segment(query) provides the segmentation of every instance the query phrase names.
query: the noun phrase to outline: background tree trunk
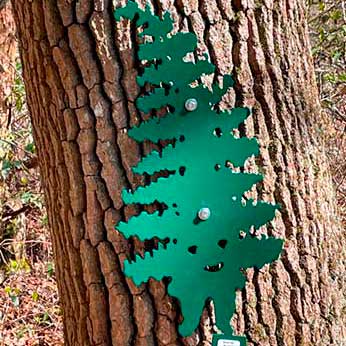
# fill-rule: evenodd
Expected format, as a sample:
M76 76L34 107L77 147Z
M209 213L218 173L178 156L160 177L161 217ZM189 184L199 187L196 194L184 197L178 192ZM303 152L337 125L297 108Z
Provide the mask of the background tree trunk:
M12 7L9 1L7 4L0 1L0 82L0 114L6 111L7 108L6 99L10 96L13 85L16 70L15 67L15 62L17 49L17 45L15 37L15 24L14 19L12 13ZM4 118L3 120L1 116L0 121L0 125L2 125Z
M138 91L135 81L138 66L134 53L129 26L125 22L115 25L111 1L13 0L21 46L27 92L41 168L56 259L57 279L64 313L66 345L196 345L207 339L214 318L206 310L200 328L191 338L178 338L176 327L180 317L174 300L167 296L164 284L152 281L140 289L134 287L122 274L120 264L130 250L129 245L112 226L134 212L124 206L121 199L121 188L138 184L130 170L146 147L137 146L127 139L126 128L141 121L134 104ZM253 121L247 121L246 134L258 136L261 144L261 163L265 172L265 181L257 190L265 200L274 200L282 205L281 216L276 219L272 232L287 239L281 260L261 270L248 270L246 289L238 294L237 313L233 321L237 332L246 334L251 345L343 345L346 341L345 299L344 235L339 225L334 203L334 194L323 147L323 134L328 124L320 109L310 52L303 0L263 0L257 1L229 0L181 0L156 2L152 5L157 13L170 10L176 22L176 30L191 30L197 33L199 40L199 55L207 51L216 65L218 74L233 73L237 83L234 95L237 103L254 107ZM126 2L115 1L117 8Z

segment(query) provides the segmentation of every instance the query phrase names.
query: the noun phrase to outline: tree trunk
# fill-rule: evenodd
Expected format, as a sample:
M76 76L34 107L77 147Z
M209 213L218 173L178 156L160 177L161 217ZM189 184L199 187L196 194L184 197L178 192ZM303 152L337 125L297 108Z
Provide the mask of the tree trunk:
M15 69L16 49L17 45L15 37L15 24L10 3L4 4L0 0L0 82L0 114L6 111L8 105L7 100L11 93L15 75L16 70ZM2 124L4 119L0 118L0 125Z
M20 40L27 94L40 161L55 254L57 278L64 315L66 345L196 345L207 339L213 316L205 310L200 327L193 336L182 340L175 329L180 318L176 302L167 295L164 283L153 281L138 289L121 273L121 264L129 252L130 245L114 229L114 224L134 212L123 205L121 189L138 184L130 170L146 148L136 146L126 135L126 129L141 120L133 104L139 91L135 81L138 68L129 27L125 22L115 24L112 1L13 0ZM183 0L152 3L156 12L171 11L178 30L191 30L197 33L199 40L199 54L208 52L219 74L232 73L236 80L236 103L248 105L254 108L253 120L247 122L246 134L258 136L261 146L261 165L264 169L265 181L257 190L263 199L281 203L281 216L276 219L272 233L287 238L281 260L260 270L248 270L246 288L238 293L236 317L232 320L237 333L245 333L251 345L341 345L346 342L345 298L344 235L339 225L334 202L334 192L324 151L323 134L328 128L328 123L321 112L315 83L303 0L262 0L258 1L226 0ZM117 8L125 3L115 1Z

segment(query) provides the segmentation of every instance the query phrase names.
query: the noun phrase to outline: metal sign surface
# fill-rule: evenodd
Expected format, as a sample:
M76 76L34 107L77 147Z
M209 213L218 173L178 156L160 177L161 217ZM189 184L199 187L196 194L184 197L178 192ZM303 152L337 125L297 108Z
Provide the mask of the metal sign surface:
M169 110L163 118L154 117L127 132L129 136L139 142L149 140L153 142L176 139L174 143L167 146L161 152L153 151L132 168L134 173L151 175L162 170L168 170L173 173L134 191L123 191L123 199L126 204L150 204L157 200L168 207L162 214L156 212L149 214L145 211L125 222L121 222L115 227L127 238L135 235L142 241L155 238L169 239L169 244L159 244L157 249L143 258L137 254L135 261L125 260L124 271L138 286L150 278L160 280L164 277L171 277L168 287L169 294L179 299L184 319L179 328L180 335L188 336L197 328L206 299L213 299L217 325L224 334L215 334L213 341L214 346L244 346L246 338L233 336L230 320L235 310L235 290L244 288L245 278L241 270L251 267L260 267L277 259L282 249L283 240L264 236L260 238L252 236L251 229L257 229L273 219L278 206L263 202L243 199L245 193L264 178L260 175L235 171L231 167L242 167L248 158L259 153L257 139L235 138L233 130L239 127L251 113L248 108L237 108L219 112L215 107L233 83L231 76L224 76L222 88L215 83L210 91L200 80L201 76L215 73L215 66L207 59L189 63L184 57L197 48L197 39L194 33L178 33L172 36L172 20L168 12L161 19L151 13L150 9L141 10L136 3L130 1L125 7L115 11L116 21L124 17L143 29L139 36L152 38L139 46L138 58L145 62L143 74L136 79L140 86L150 85L151 92L139 97L136 103L139 110L145 113L165 107Z

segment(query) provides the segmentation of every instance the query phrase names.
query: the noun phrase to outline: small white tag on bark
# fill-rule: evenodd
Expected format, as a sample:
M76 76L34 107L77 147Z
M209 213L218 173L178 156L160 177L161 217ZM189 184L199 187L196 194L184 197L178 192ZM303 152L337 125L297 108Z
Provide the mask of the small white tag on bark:
M240 346L240 341L234 340L219 339L217 345L218 346Z

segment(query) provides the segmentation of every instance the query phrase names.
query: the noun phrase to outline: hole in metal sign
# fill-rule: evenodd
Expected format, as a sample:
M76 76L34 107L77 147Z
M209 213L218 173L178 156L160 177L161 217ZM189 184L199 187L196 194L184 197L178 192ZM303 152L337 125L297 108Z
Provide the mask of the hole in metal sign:
M166 250L168 243L169 245L170 239L167 237L161 240L159 238L159 241L164 247Z
M168 278L166 275L165 278L164 276L162 280L163 282L167 287L171 282L172 280L172 277L168 276Z
M221 247L222 249L226 249L225 248L227 244L227 240L223 239L221 239L220 241L219 239L218 246Z
M215 171L219 171L221 167L221 165L220 164L216 164L214 167Z
M188 251L192 254L196 254L197 252L197 246L193 245L194 246L190 246L188 249Z
M166 83L163 83L162 81L161 86L164 90L165 94L165 96L168 96L171 88L171 85Z
M180 213L178 212L174 213L178 216L180 216Z
M184 142L185 140L185 136L183 135L182 134L179 138L180 143L181 142Z
M176 244L177 244L178 240L177 242L177 239L173 239L173 243Z
M182 166L179 168L179 174L182 176L184 176L186 169L186 167Z
M172 206L173 208L177 208L177 204L175 203L173 203Z
M222 262L220 262L215 265L206 265L204 268L205 271L212 272L217 272L221 270L224 266L224 263Z
M177 88L173 91L175 91L175 93L179 93L179 88Z
M221 128L215 128L213 134L219 138L222 136L222 132Z
M227 160L225 162L225 167L229 168L233 170L237 169L236 168L232 163L231 161Z
M249 230L249 234L252 235L250 236L254 238L255 237L258 235L257 232L256 228L253 226L251 226Z
M170 105L167 106L169 113L174 113L175 111L175 107L174 107Z
M198 225L201 221L201 220L198 216L197 214L194 220L193 219L193 224L196 225Z
M170 238L169 237L161 238L155 236L154 238L157 238L160 243L165 244L170 242Z
M158 58L157 60L156 58L154 62L153 62L156 69L158 69L158 65L162 65L163 61L163 60Z
M240 231L239 234L239 239L244 239L246 236L246 232L244 231Z

